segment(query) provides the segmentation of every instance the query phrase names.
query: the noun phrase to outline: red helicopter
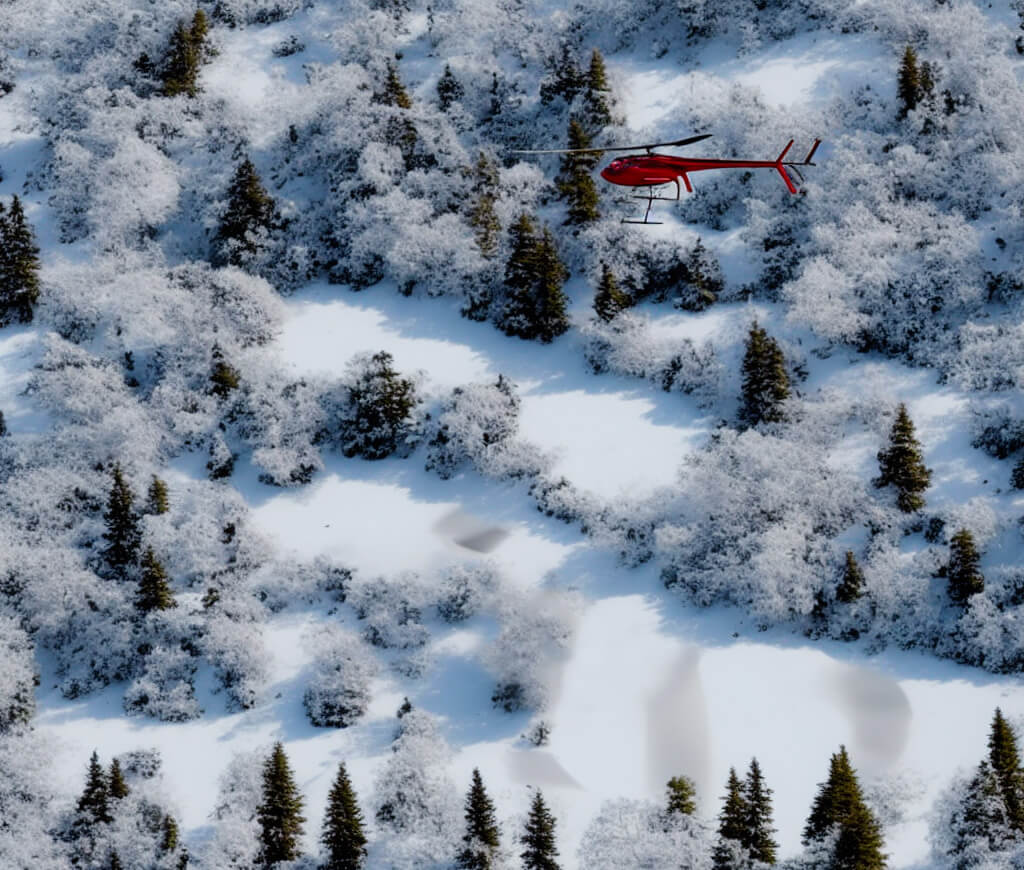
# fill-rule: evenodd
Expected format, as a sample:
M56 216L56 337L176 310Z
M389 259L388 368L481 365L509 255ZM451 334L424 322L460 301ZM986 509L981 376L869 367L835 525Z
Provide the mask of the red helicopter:
M804 179L798 167L814 166L812 159L821 141L816 139L803 162L788 162L784 160L795 140L790 140L776 160L749 160L681 157L653 152L656 148L685 146L710 138L712 134L704 134L676 141L633 146L577 149L520 151L514 153L545 154L568 154L579 153L602 154L606 152L645 151L646 154L617 158L601 171L602 178L613 184L647 189L649 193L635 197L647 200L647 208L643 220L624 220L625 223L646 224L660 224L648 220L653 200L678 201L681 195L679 181L681 177L688 193L693 193L689 173L707 170L734 168L769 168L777 170L792 195L798 192L787 170L791 170L802 183ZM656 187L673 182L676 187L676 198L655 195Z

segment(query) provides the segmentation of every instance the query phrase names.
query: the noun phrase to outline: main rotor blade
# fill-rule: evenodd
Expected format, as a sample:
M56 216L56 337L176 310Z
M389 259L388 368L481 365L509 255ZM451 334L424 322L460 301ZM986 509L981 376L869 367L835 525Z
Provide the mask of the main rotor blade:
M671 142L656 143L633 146L626 146L579 149L514 150L510 153L531 154L557 154L580 153L599 153L648 150L661 147L680 147L691 144L710 138L712 134L704 134Z

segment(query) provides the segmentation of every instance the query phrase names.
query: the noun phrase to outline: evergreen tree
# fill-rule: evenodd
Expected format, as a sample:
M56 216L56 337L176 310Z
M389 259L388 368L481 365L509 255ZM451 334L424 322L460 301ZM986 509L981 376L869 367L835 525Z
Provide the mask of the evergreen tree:
M1011 727L997 707L992 722L988 744L989 750L988 760L992 770L998 780L1009 827L1024 833L1024 771L1022 771L1016 737Z
M610 91L604 59L599 50L595 48L592 52L589 66L586 76L586 82L584 94L584 119L587 130L594 133L613 123L610 105Z
M344 764L342 762L328 796L327 808L320 839L327 853L326 861L321 866L321 870L361 870L365 859L367 839L363 829L363 817Z
M570 46L567 42L562 42L560 58L550 60L551 72L540 85L540 100L543 105L547 105L557 97L561 97L567 104L571 104L577 95L583 88L585 84L584 75L577 62Z
M950 544L950 558L945 570L948 581L948 594L951 601L961 607L965 606L972 595L982 592L984 588L984 578L978 566L980 558L973 536L967 529L961 529L952 536Z
M127 796L129 792L128 787L124 779L119 760L115 758L111 764L108 780L108 789L110 797L119 800Z
M774 832L771 798L772 790L765 785L762 773L756 758L751 761L744 783L744 792L746 803L746 814L744 843L752 859L771 865L776 863L777 842L771 837Z
M464 95L464 88L454 75L449 64L445 64L444 70L437 84L438 104L441 111L447 112L452 104L461 100Z
M561 870L556 860L558 853L555 836L555 820L544 801L541 791L536 789L523 834L520 839L525 848L521 854L523 870Z
M276 207L274 201L267 192L253 163L247 156L238 166L227 191L228 203L215 237L215 259L241 267L247 259L257 254L263 243L263 239L274 227Z
M897 94L901 105L899 113L899 118L904 118L908 113L916 108L920 95L920 73L916 53L911 45L907 45L905 49L899 69Z
M268 867L279 861L290 861L299 857L304 818L301 814L303 801L296 785L281 742L276 742L270 757L264 762L262 784L262 801L257 810L257 817L261 827L260 842L260 862Z
M90 759L87 774L85 788L77 803L77 817L76 824L80 823L89 829L94 823L109 823L112 819L109 807L109 800L110 796L107 775L99 762L98 753L94 750Z
M769 336L755 321L749 331L742 368L743 376L741 401L739 415L741 422L748 426L755 426L764 422L778 422L784 419L782 405L790 395L789 380L782 351L775 340Z
M998 852L1014 844L1018 837L1009 820L1000 782L987 760L983 760L979 765L977 772L968 785L961 805L954 813L951 822L954 837L950 857L955 859L975 843L984 842L989 850ZM963 870L975 866L975 862L959 860L955 863L956 870Z
M173 852L177 849L179 842L179 830L176 820L169 814L165 814L161 824L161 842L160 849L165 854Z
M568 153L563 155L560 172L556 182L562 198L567 202L568 209L567 224L578 226L595 221L599 218L598 203L598 192L591 173L593 168L600 156L600 151L589 153ZM569 123L567 149L589 149L592 145L590 139L580 122L572 118Z
M16 322L27 323L33 319L33 308L38 299L40 289L39 276L40 260L34 232L25 215L21 200L15 194L8 213L0 206L0 327Z
M492 259L498 254L501 226L494 206L495 198L491 193L481 193L470 213L469 220L470 225L475 229L475 243L482 256L486 259Z
M724 286L718 261L703 243L699 237L685 264L685 275L688 286L686 295L681 295L676 301L676 305L685 310L700 311L704 310L717 301L718 297Z
M1024 490L1024 455L1022 455L1014 467L1011 474L1011 484L1015 489Z
M123 870L123 866L120 860L119 855L116 850L112 849L107 866L109 870Z
M930 486L931 470L925 467L920 445L916 438L913 424L909 417L905 404L900 403L890 435L888 448L879 452L877 456L880 466L880 475L874 482L876 487L893 486L897 489L897 504L902 511L909 513L921 509L925 503L921 494Z
M478 769L474 767L471 785L465 801L465 811L466 831L463 837L464 847L458 856L456 866L462 870L491 870L495 863L495 856L500 846L499 832L495 816L495 808L485 789Z
M567 301L562 289L569 272L558 256L553 237L546 227L539 237L535 234L534 225L528 216L523 214L510 230L511 254L506 266L505 277L506 299L497 325L507 334L526 339L537 339L546 343L568 330Z
M803 838L805 845L819 843L837 831L838 836L831 860L825 870L885 870L885 855L881 852L884 845L879 825L865 804L855 772L852 768L845 747L841 747L839 753L832 754L828 780L820 786L804 829Z
M719 816L718 841L713 854L715 870L743 870L737 863L737 857L746 852L747 824L750 811L745 792L745 788L734 768L730 768L726 793L723 797L723 806Z
M0 437L5 437L8 433L8 431L5 419L2 410L0 410Z
M237 369L224 360L223 353L216 344L212 352L213 365L210 376L210 392L223 399L227 398L230 393L240 385L240 375Z
M397 66L393 61L387 60L384 88L375 97L377 102L407 110L412 107L412 102L400 78Z
M836 600L843 603L850 603L862 596L864 589L864 576L852 550L847 550L845 557L845 563L841 580L836 590Z
M610 322L623 310L630 306L630 297L620 290L614 274L607 264L602 263L602 276L594 300L593 306L596 314L603 322Z
M370 357L355 382L348 387L347 401L341 428L342 453L347 457L361 456L372 460L385 458L397 449L408 425L411 413L417 401L413 382L398 375L393 366L393 358L389 353L382 351Z
M122 577L135 564L141 542L141 531L139 527L139 517L133 508L134 496L123 475L119 464L115 464L112 471L113 483L108 499L107 509L104 515L106 530L103 536L108 543L103 552L103 557L115 574Z
M169 585L166 572L162 564L156 557L152 548L148 546L140 561L142 569L135 601L135 607L142 612L146 613L156 610L167 610L175 607L176 603Z
M165 58L162 79L162 92L164 96L171 97L183 94L193 99L198 93L198 73L206 51L206 40L208 29L208 23L205 13L199 8L193 17L191 24L181 21L175 29Z
M166 483L160 478L153 474L147 497L147 510L149 514L160 515L167 513L169 509L168 494L168 489Z
M696 812L696 791L692 780L685 776L674 776L667 783L667 791L666 812L670 814L691 815Z

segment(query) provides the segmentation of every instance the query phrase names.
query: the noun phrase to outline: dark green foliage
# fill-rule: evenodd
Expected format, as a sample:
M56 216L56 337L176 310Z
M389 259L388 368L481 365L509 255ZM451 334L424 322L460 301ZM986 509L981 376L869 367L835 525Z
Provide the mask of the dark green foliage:
M743 842L752 859L771 865L775 864L778 845L771 835L776 831L772 825L773 817L771 799L772 790L765 785L761 770L756 758L751 761L744 783L746 806L745 832Z
M161 851L166 854L176 850L179 842L179 829L176 821L171 815L167 814L163 818L161 825Z
M267 192L253 163L247 156L238 166L228 189L228 204L219 224L214 243L216 260L238 266L244 265L245 261L259 252L266 236L274 227L276 210L274 201Z
M803 833L805 846L822 841L837 830L839 834L831 860L824 870L883 870L886 865L882 849L884 845L879 824L865 804L855 772L850 764L845 747L841 747L839 752L831 757L828 780L820 786Z
M139 610L146 613L156 610L166 610L176 607L176 603L169 585L166 572L162 564L156 557L152 548L148 546L141 560L141 572L134 606Z
M127 796L129 792L128 787L124 779L119 760L115 758L111 764L108 780L108 788L110 797L119 800Z
M208 29L208 23L205 13L200 8L194 15L191 24L181 21L176 27L164 60L162 76L162 95L169 97L184 94L191 98L198 94L198 72L206 53L206 40Z
M743 846L747 836L747 824L749 809L745 794L745 787L738 777L734 768L730 768L726 793L723 797L723 807L719 814L718 841L713 854L715 870L742 870L736 864L735 858L739 852L735 845Z
M749 331L742 368L743 375L742 392L739 414L740 421L747 426L755 426L765 422L778 422L784 420L783 403L790 397L789 380L782 352L777 343L755 321Z
M597 132L613 122L609 100L610 91L605 64L602 56L599 50L595 48L592 53L585 81L584 102L584 122L588 131Z
M897 93L900 103L899 117L904 117L917 106L920 94L920 71L918 67L917 55L912 46L907 45L902 58L898 75L898 82Z
M365 860L367 840L363 828L363 817L344 764L342 762L328 796L327 807L320 840L326 852L326 860L321 866L321 870L360 870Z
M687 288L676 299L675 304L684 310L703 311L716 301L724 286L720 265L715 257L704 245L699 237L685 263L682 278Z
M963 801L951 820L954 834L954 844L951 857L956 857L970 844L986 839L989 849L997 852L1013 843L1016 838L1008 817L999 779L987 761L983 760L979 765L977 772L968 785ZM958 860L955 865L956 870L964 870L977 865L972 861Z
M106 530L103 535L108 544L103 551L103 557L116 576L123 576L135 564L141 542L141 533L138 514L133 510L134 496L124 477L119 464L115 464L112 471L113 482L104 516Z
M394 106L406 110L412 108L412 102L400 78L396 64L389 60L387 64L384 84L382 90L375 95L375 100L385 105Z
M925 502L921 494L929 487L932 471L924 466L920 443L916 439L913 423L910 419L905 405L901 403L890 435L888 448L879 452L877 456L880 466L880 475L874 481L876 487L893 486L897 489L897 504L902 511L910 513L922 508Z
M109 823L112 819L109 808L109 785L107 776L99 761L97 752L94 750L90 759L84 790L76 805L77 815L76 826L80 824L88 828L97 823Z
M1015 830L1024 832L1024 773L1021 769L1019 753L1015 734L998 707L992 722L988 744L989 752L988 761L999 783L1008 824Z
M691 815L696 812L696 791L692 780L685 776L674 776L667 782L666 789L667 793L666 812L670 814Z
M445 64L444 70L437 83L438 103L440 109L446 112L452 104L461 100L464 95L464 88L452 72L449 64Z
M523 870L561 870L556 860L558 853L555 836L555 820L544 800L539 788L534 794L524 832L520 839L525 848L521 854Z
M600 156L598 152L584 154L572 153L563 155L559 174L556 181L561 197L566 201L568 209L567 224L578 226L595 221L599 218L597 189L591 173ZM591 147L590 138L578 120L573 119L569 121L567 149L586 149Z
M485 790L479 770L474 767L471 785L465 801L465 811L466 831L463 837L464 846L457 857L456 866L462 870L489 870L494 866L496 853L500 846L499 832L495 815L495 807Z
M952 536L950 543L950 557L945 572L948 579L948 594L951 601L960 606L965 606L972 595L982 592L984 588L984 578L979 568L980 557L972 535L967 529L961 529Z
M584 75L578 64L568 43L562 42L560 57L549 62L551 72L542 82L540 88L540 100L543 105L547 105L556 98L560 97L569 105L585 85Z
M169 509L168 494L168 489L166 483L154 474L147 495L147 512L156 515L166 514Z
M487 259L492 259L497 255L499 247L499 236L501 228L494 206L495 198L491 193L481 193L469 215L469 222L475 231L475 243L482 256Z
M506 334L548 342L567 331L569 325L566 310L567 301L562 288L569 273L558 255L553 238L546 227L538 237L531 219L523 213L510 230L510 256L506 266L504 283L506 291L504 306L498 318L498 325Z
M845 562L842 577L836 591L836 600L843 603L850 603L862 596L864 589L864 578L863 573L852 551L848 550L845 556Z
M40 259L33 229L28 222L20 199L15 194L8 212L0 205L0 327L16 322L27 323L33 319L33 309L38 299L40 288L39 277Z
M629 307L631 302L630 297L620 289L614 274L607 264L602 263L602 276L594 300L593 306L596 314L603 322L610 322L623 310Z
M356 381L348 387L347 401L341 433L342 451L346 457L360 456L371 460L385 458L398 448L417 400L413 382L400 377L393 367L393 357L384 350L372 356Z
M396 718L401 719L413 710L413 706L407 697L403 697L403 701L402 703L396 712Z
M224 360L223 353L216 345L212 352L213 363L210 376L210 392L223 399L228 397L228 395L240 385L240 375L237 369Z
M304 818L301 814L303 800L297 789L282 743L277 742L263 767L262 800L257 809L257 817L261 827L260 842L260 862L269 867L276 862L294 860L300 856L299 842L302 835Z
M1011 484L1015 489L1024 490L1024 454L1018 460L1013 469L1011 475Z

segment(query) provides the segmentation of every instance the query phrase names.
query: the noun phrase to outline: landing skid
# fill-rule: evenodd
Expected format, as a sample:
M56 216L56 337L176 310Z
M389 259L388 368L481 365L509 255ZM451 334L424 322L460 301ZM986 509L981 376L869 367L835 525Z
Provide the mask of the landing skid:
M663 197L654 193L655 187L648 188L650 192L646 194L632 194L632 198L640 199L646 201L647 205L644 216L642 220L630 219L622 219L621 223L644 225L660 225L664 222L649 220L649 215L654 201L665 201L674 202L679 201L681 193L678 180L675 181L677 194L676 197Z

